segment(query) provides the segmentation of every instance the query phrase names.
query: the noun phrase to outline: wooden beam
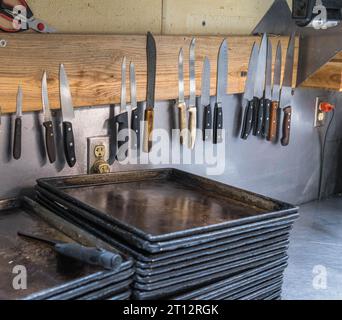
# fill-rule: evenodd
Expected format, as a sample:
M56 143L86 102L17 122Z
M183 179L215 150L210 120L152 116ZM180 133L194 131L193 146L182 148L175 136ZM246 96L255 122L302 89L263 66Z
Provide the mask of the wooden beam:
M36 34L6 34L2 33L0 38L7 41L7 46L0 49L0 105L3 113L15 112L17 87L21 83L23 90L23 111L33 111L41 109L41 78L44 70L48 71L48 83L50 103L52 108L59 108L59 92L58 73L60 63L64 63L68 75L75 107L90 106L118 103L120 99L121 64L123 56L127 56L127 61L135 61L137 76L137 95L139 101L144 101L146 96L146 37L139 35L89 35L55 34L46 35ZM185 54L184 70L185 74L185 89L187 94L189 88L188 65L188 53L191 37L177 36L156 36L158 56L157 67L156 100L176 99L178 94L178 78L177 65L179 49L183 46ZM229 53L228 93L242 93L244 89L249 58L252 46L255 41L260 41L260 37L244 36L228 36ZM215 96L216 84L216 75L217 53L223 37L211 37L201 36L196 39L196 71L197 95L200 95L202 66L204 57L208 56L211 62L211 94ZM288 37L272 37L274 55L277 41L281 39L283 50L283 57L285 57ZM294 81L295 85L298 54L296 54ZM129 84L127 79L127 94L129 99ZM298 40L296 47L298 53Z

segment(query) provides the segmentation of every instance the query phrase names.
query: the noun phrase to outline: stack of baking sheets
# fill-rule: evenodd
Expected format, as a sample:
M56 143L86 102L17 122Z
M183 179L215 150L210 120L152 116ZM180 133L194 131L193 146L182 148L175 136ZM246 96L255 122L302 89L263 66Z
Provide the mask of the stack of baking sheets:
M53 214L49 217L48 211L27 198L28 204L25 208L14 201L0 201L0 300L85 300L108 299L114 300L130 298L131 294L130 283L131 285L134 273L133 260L122 254L122 263L117 270L105 270L99 267L88 265L56 255L53 249L43 243L26 239L18 236L18 231L63 242L79 243L89 246L97 246L102 244L92 236ZM115 248L104 244L106 250L120 254ZM71 230L72 236L65 234ZM35 212L40 212L38 216Z
M289 231L294 221L298 216L298 208L293 206L184 172L172 169L160 169L143 171L123 172L105 175L83 176L45 179L39 180L36 188L38 202L65 219L81 227L110 244L131 255L136 261L136 272L133 285L133 298L138 299L276 299L280 297L283 272L286 266Z

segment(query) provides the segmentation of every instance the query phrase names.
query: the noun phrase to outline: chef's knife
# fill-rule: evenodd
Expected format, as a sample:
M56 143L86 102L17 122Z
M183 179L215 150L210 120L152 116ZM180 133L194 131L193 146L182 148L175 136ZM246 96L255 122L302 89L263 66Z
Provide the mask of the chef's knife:
M45 141L47 154L49 159L50 163L54 163L56 160L56 151L55 144L54 131L51 113L49 105L48 93L47 80L47 74L48 73L44 72L42 80L42 103L44 115L44 120L43 125L45 128Z
M66 72L63 63L60 66L60 96L61 106L63 121L63 132L64 150L67 163L70 167L74 167L76 163L75 144L73 129L72 122L75 117L71 94L68 80Z
M216 102L214 110L213 136L213 143L216 144L221 143L223 140L222 132L223 126L223 110L222 105L224 96L226 95L227 89L228 65L228 49L227 42L228 41L224 40L221 45L219 52L218 58L217 75L217 89Z
M140 145L140 113L137 105L136 90L136 81L135 66L133 62L131 62L130 65L130 85L131 105L132 109L131 120L131 129L135 136L132 138L132 142L131 147L137 150L139 149Z
M201 104L203 107L203 141L207 141L211 139L212 123L212 114L210 102L210 62L208 58L209 57L205 57L203 65L202 77L201 98Z
M180 143L182 144L186 144L187 138L187 122L186 109L187 109L184 96L184 67L183 65L184 61L183 54L183 49L181 48L179 53L178 62L178 83L179 89L178 102L177 106L179 110L178 112L179 114L179 119L180 139Z
M188 144L190 149L194 149L196 139L197 121L196 95L196 89L195 66L195 39L192 39L190 46L190 56L189 67L190 83L190 87L189 110L189 137Z
M262 99L264 95L265 83L266 76L267 46L268 41L266 32L263 36L259 52L258 63L256 74L254 92L254 101L253 132L253 136L260 136L262 132L263 121L264 115L264 100Z
M243 102L245 106L244 109L243 126L242 124L241 138L246 140L250 134L252 129L253 114L254 108L254 99L253 101L254 93L254 86L257 66L259 50L259 47L257 43L254 43L251 54L248 69L244 95L243 98Z
M20 85L18 88L16 106L16 117L15 121L14 138L13 153L13 157L15 160L19 160L21 156L22 138L22 100L23 98L22 89Z
M266 78L265 91L265 95L263 100L260 105L264 105L264 121L263 125L262 132L263 137L267 137L268 133L269 133L270 121L271 104L272 92L272 60L272 45L270 40L268 39L267 57L266 70Z
M145 113L144 144L144 152L150 152L152 145L154 118L155 89L156 71L156 61L157 57L156 46L155 40L152 34L148 31L147 38L147 100L146 98L147 104Z
M277 137L278 125L278 117L279 105L281 85L280 86L281 79L282 57L282 50L281 43L279 40L277 47L275 63L273 81L272 96L272 100L270 118L270 122L269 133L266 139L270 141L274 143Z
M118 148L117 154L116 156L119 161L123 161L127 156L127 147L124 151L120 149L128 142L128 116L126 100L126 57L124 57L122 62L121 71L121 97L120 110L119 114L115 116L117 144Z
M295 34L292 34L290 38L288 47L287 51L285 67L284 76L282 86L280 104L282 109L284 113L283 124L283 134L281 140L282 146L287 146L290 141L290 136L292 113L291 101L292 99L292 84L293 74L294 56Z

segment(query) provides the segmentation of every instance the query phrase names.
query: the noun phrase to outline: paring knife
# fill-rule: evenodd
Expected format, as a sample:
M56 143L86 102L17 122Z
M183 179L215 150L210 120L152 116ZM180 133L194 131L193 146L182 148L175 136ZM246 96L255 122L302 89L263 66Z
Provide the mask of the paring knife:
M260 136L262 132L263 123L264 117L264 109L265 107L263 98L264 94L266 75L267 42L268 44L267 34L264 34L262 40L259 52L258 60L258 64L256 74L254 92L254 99L253 103L254 105L253 110L254 108L253 123L253 136Z
M13 157L15 160L19 160L21 156L22 138L22 102L23 98L22 89L20 85L18 88L16 106L16 116L15 123L14 138L13 153Z
M264 105L264 121L262 131L262 135L263 137L267 137L269 132L270 122L271 105L272 91L272 45L270 40L268 39L267 57L266 68L266 78L265 91L265 95L263 100L260 105Z
M205 57L203 65L202 77L201 98L201 104L203 107L203 141L207 141L211 139L212 133L212 114L210 102L210 62L208 58L209 57Z
M54 163L56 160L56 151L53 125L51 113L49 105L48 93L47 80L47 74L48 73L44 72L42 80L42 103L44 115L44 121L43 125L45 128L45 141L47 153L50 163Z
M179 53L178 62L178 83L179 89L178 102L177 106L179 110L179 119L180 139L180 143L185 145L187 142L187 112L186 114L187 109L184 96L184 78L183 61L184 63L183 54L183 49L181 48Z
M196 95L196 89L195 66L195 44L196 40L192 39L190 46L190 60L189 62L190 86L189 111L189 136L188 145L190 149L193 149L195 145L196 138L197 122L197 118Z
M222 132L223 126L223 110L222 105L223 99L226 94L227 90L228 63L228 49L227 42L228 41L224 40L221 45L219 52L218 58L217 77L217 89L216 102L214 110L213 135L213 143L216 144L221 143L223 140Z
M133 62L131 62L130 65L130 85L131 105L132 109L131 120L131 129L134 133L135 135L136 136L132 137L132 142L131 147L137 150L139 149L140 145L140 114L139 110L137 106L136 89L136 81L135 66Z
M124 57L122 62L121 71L121 94L120 113L117 115L115 117L116 130L117 144L118 147L116 156L117 160L122 161L127 157L127 148L123 151L122 148L128 141L128 116L126 100L126 57Z
M275 142L277 138L278 126L278 121L279 105L281 85L280 86L281 78L282 56L282 50L281 43L279 40L277 47L275 63L273 81L272 96L272 100L270 118L270 122L269 133L266 139L272 142Z
M257 43L254 43L251 54L248 69L244 95L243 97L244 109L243 126L242 124L241 138L245 140L247 139L251 132L252 128L254 105L253 101L254 95L254 87L258 58L259 51L259 47Z
M292 34L290 38L288 47L287 51L285 67L284 76L282 86L280 104L282 109L284 113L282 135L281 142L282 146L287 146L290 141L290 134L291 126L292 110L291 104L292 96L292 84L293 74L294 56L295 34Z
M71 94L68 80L65 69L63 63L60 66L60 96L61 106L63 121L63 134L64 150L67 163L70 167L74 167L76 163L75 145L73 129L72 122L75 117Z
M147 38L147 95L146 102L147 104L145 112L144 141L144 152L151 152L153 135L154 117L155 90L156 70L156 61L157 57L156 46L155 40L152 34L148 31Z

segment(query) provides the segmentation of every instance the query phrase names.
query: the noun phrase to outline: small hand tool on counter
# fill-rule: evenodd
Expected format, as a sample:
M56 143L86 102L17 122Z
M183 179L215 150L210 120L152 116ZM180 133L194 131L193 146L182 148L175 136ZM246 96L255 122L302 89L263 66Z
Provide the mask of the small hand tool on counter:
M34 17L34 15L32 11L25 0L0 0L0 29L6 32L15 32L24 31L30 29L34 30L40 33L51 33L56 32L56 30L48 26L45 22Z
M60 66L60 96L61 106L63 121L63 136L65 156L67 162L70 167L74 167L76 163L75 143L72 122L75 117L73 104L67 75L63 63Z
M188 148L193 149L195 145L196 140L197 122L197 118L196 95L196 89L195 66L195 44L196 40L192 39L190 46L190 55L189 66L190 84L190 88L189 109L188 107L189 115L189 131Z
M140 146L140 113L137 105L136 88L136 79L135 66L133 62L131 62L130 65L130 86L131 106L132 110L131 117L131 127L132 133L133 131L135 135L131 140L131 148L136 149L134 150L139 150Z
M210 62L207 56L206 58L205 56L203 64L202 78L201 97L201 104L203 108L203 141L209 141L212 137L212 112L210 102Z
M32 240L44 243L52 247L54 251L61 255L74 259L86 264L102 267L109 270L117 270L121 267L122 259L120 255L107 251L103 249L88 247L83 246L77 243L66 243L60 242L53 240L48 239L38 236L27 234L22 232L18 232L18 236Z
M187 143L187 107L185 102L184 91L184 71L183 66L184 62L183 53L183 49L181 48L179 53L178 62L178 86L179 90L177 108L178 106L179 112L178 110L179 118L180 139L180 143L184 145Z
M244 112L241 136L242 139L246 140L252 131L254 106L254 86L258 61L259 47L257 43L254 43L250 57L245 88L243 99L244 108Z
M260 105L264 105L264 121L262 129L262 136L266 138L269 132L270 122L271 105L272 91L272 44L269 38L268 41L267 52L266 73L265 95Z
M156 72L156 58L157 60L156 44L155 40L152 34L148 31L147 38L147 95L146 102L147 104L145 112L145 117L144 122L145 120L144 133L144 152L148 153L151 151L153 138L154 116L155 90Z
M292 90L293 68L294 64L294 52L295 38L295 34L292 34L290 38L288 47L287 51L285 67L284 75L281 92L280 105L281 110L283 110L284 115L283 119L282 134L281 142L282 146L288 146L290 141L290 135L292 115L292 111L291 102L293 93Z
M119 114L115 116L116 131L117 145L118 147L116 156L117 160L122 161L127 158L127 144L125 149L124 146L128 142L129 138L128 133L128 114L126 100L126 57L124 57L122 62L121 71L121 97L120 110Z
M23 95L21 86L19 86L18 89L16 105L16 115L14 132L13 153L13 158L18 161L21 157L22 141L22 105Z
M276 142L278 129L278 124L279 118L278 120L280 94L281 88L281 79L282 57L282 50L281 43L279 40L277 47L275 62L274 72L273 79L272 98L270 118L270 122L269 131L267 139L272 142Z
M253 136L260 136L262 132L263 123L264 117L264 109L265 107L263 98L264 94L266 75L267 48L268 41L267 34L264 34L262 40L259 52L258 60L258 64L256 73L254 91L254 98L253 105L254 103L253 111L254 115L253 116Z
M221 44L218 57L217 76L217 88L216 103L214 109L213 135L213 143L215 144L222 143L223 139L222 133L223 125L223 110L222 105L225 94L226 96L227 88L228 66L228 47L227 42L225 39Z
M43 125L45 128L45 141L47 154L49 159L50 163L54 163L56 160L56 152L55 141L54 130L53 126L52 117L49 105L48 93L47 80L47 74L48 73L44 72L42 80L42 101L44 116L44 121Z

